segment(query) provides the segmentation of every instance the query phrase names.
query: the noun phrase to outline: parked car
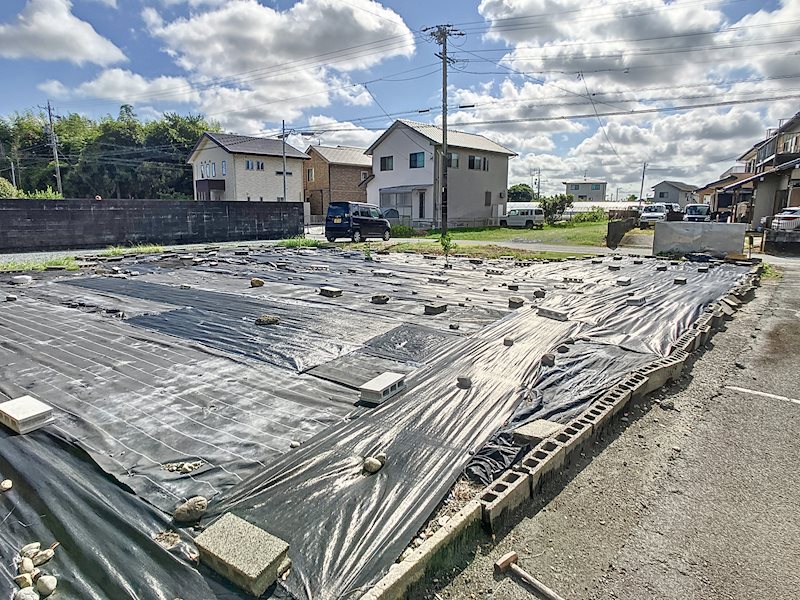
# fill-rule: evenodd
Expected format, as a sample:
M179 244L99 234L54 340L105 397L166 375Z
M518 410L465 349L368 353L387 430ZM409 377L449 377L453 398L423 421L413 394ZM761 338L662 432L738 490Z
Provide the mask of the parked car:
M544 212L542 208L526 208L522 209L510 209L507 214L500 217L500 227L523 227L532 228L536 227L543 228L545 220L544 216Z
M772 217L771 225L771 229L778 230L794 230L800 228L800 207L787 207Z
M666 221L668 209L666 204L662 203L655 203L643 206L639 219L639 227L642 229L648 228L650 225L660 221Z
M330 202L325 223L325 236L330 243L339 238L349 238L354 242L359 242L369 238L381 238L387 241L391 238L391 225L377 206L364 203L350 202Z
M684 212L683 221L694 222L707 222L711 221L711 210L709 205L705 204L686 204Z

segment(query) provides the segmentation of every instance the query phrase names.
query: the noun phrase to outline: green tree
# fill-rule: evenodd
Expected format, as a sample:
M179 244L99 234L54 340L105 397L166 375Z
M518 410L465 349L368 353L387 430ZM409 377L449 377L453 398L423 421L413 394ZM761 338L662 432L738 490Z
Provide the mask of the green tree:
M533 190L530 185L523 183L519 183L508 188L508 202L531 202L533 199Z
M544 197L540 198L540 205L544 213L545 221L551 225L560 220L567 208L572 207L574 198L572 195L560 194L550 197Z
M638 197L634 194L631 194L627 196L626 201L630 202L634 202L638 201Z
M442 248L445 258L446 263L444 268L450 268L449 257L451 253L455 250L457 246L452 240L451 234L449 233L440 235L439 242Z
M15 186L11 182L4 178L0 177L0 198L4 199L15 198L19 198L19 192Z

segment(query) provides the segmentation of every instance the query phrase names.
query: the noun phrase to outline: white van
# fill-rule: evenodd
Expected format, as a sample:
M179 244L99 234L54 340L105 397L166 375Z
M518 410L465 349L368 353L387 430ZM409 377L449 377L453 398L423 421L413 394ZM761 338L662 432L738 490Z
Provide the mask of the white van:
M646 204L642 208L639 221L639 225L640 229L644 229L657 222L666 220L668 209L666 204L662 203Z
M545 222L543 209L536 207L527 208L509 209L507 214L500 217L500 227L518 227L535 228L533 227L543 228Z

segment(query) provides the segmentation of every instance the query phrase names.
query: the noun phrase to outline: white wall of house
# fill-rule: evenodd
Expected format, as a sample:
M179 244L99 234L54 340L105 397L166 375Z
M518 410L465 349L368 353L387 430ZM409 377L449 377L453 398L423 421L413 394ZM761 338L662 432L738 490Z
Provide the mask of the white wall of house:
M213 191L212 200L231 200L236 198L235 176L232 170L232 155L205 137L198 149L196 160L192 165L194 182L201 179L225 180L225 191ZM201 167L205 167L205 177L201 173ZM223 161L225 164L224 169L227 174L223 175ZM195 185L195 200L198 200Z
M379 190L383 188L412 185L433 185L434 179L434 148L428 139L414 131L407 129L403 131L398 129L394 131L376 148L372 157L374 179L370 181L367 187L368 203L379 205ZM420 168L409 168L409 155L418 152L424 152L424 165ZM393 157L393 170L381 170L381 157Z
M662 182L653 187L654 193L653 202L678 203L683 207L687 204L697 202L697 195L690 191L683 191L668 183Z
M565 183L565 193L574 197L575 201L585 201L606 202L606 183L575 181L570 181Z
M504 214L508 182L508 155L458 148L453 148L448 151L459 153L459 168L448 168L448 221L460 219L486 219ZM469 169L469 155L488 160L488 170Z

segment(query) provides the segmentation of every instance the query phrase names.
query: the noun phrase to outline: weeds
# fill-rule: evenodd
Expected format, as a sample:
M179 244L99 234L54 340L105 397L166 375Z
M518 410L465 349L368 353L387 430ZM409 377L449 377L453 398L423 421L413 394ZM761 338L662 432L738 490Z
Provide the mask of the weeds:
M61 267L69 271L79 270L79 267L75 258L70 256L40 261L0 262L0 272L35 271L43 271L50 267Z
M154 254L164 252L164 246L155 244L137 244L139 245L125 246L110 246L101 254L104 256L120 256L128 254Z
M297 237L291 238L279 241L277 245L281 247L291 248L312 247L319 247L322 243L321 241L313 239L307 239L303 237Z

